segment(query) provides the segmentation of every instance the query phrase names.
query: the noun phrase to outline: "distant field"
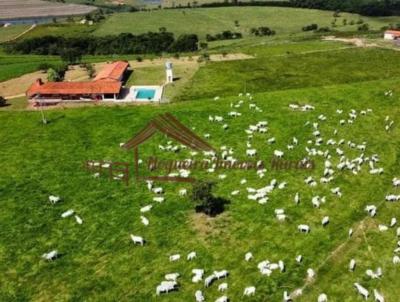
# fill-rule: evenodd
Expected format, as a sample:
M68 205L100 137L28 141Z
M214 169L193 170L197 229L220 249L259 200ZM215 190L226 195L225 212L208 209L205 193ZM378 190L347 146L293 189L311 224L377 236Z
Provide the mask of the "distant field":
M201 0L197 1L193 0L192 1L180 0L161 0L161 5L164 7L171 7L188 6L190 3L190 6L201 6L202 4L217 3L222 3L226 1L224 0ZM280 2L286 2L290 0L272 0L272 1ZM253 0L242 0L239 2L250 2ZM271 0L267 0L270 2Z
M333 85L400 77L400 52L388 50L360 48L343 50L325 51L302 54L286 54L274 56L268 54L267 49L263 50L261 48L255 49L259 54L257 59L241 61L223 62L210 62L200 69L181 93L180 99L186 100L207 97L233 95L245 90L253 92L270 91L305 87Z
M2 0L0 3L0 19L13 19L24 18L45 17L62 16L81 15L86 14L96 9L95 7L91 6L79 5L71 4L55 3L38 0Z
M288 35L301 32L301 28L306 25L313 23L317 23L320 27L325 26L330 26L333 19L332 12L324 11L288 8L266 7L246 7L234 8L230 7L228 8L210 8L188 9L160 10L148 12L128 13L115 14L102 23L95 32L96 35L102 35L117 34L122 32L143 33L150 31L158 31L160 27L165 27L170 31L178 35L185 33L197 33L202 39L207 34L213 34L227 30L237 31L242 33L248 37L251 27L267 26L275 30L278 35ZM336 30L343 31L354 31L358 27L355 25L342 26L343 19L347 19L348 22L360 20L360 16L355 14L347 14L343 13L341 18L338 18ZM387 19L383 18L370 18L362 17L363 20L369 24L371 29L377 30L397 19L400 23L400 17ZM239 27L235 27L234 22L235 20L239 21Z
M0 43L11 40L12 39L16 37L20 34L22 33L30 27L27 25L14 25L16 26L4 27L0 27Z

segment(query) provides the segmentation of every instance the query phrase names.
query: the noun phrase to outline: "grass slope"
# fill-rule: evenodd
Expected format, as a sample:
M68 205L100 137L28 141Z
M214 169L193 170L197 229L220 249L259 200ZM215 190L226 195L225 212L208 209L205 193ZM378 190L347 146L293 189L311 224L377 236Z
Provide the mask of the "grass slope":
M107 19L95 32L96 35L103 35L116 34L121 32L142 33L150 31L157 31L161 27L165 27L170 31L178 35L185 33L197 33L202 39L207 34L214 34L226 30L239 31L248 37L251 27L267 26L275 30L278 35L288 35L301 32L301 28L312 23L316 23L320 26L330 26L333 19L332 12L315 10L287 8L267 7L241 7L239 8L229 7L227 8L176 9L172 10L160 10L148 12L130 13L126 13L116 14ZM351 20L356 21L360 19L359 15L343 13L341 18L337 20L338 27L334 28L343 31L355 30L358 26L354 25L342 26L342 19L346 18L349 23ZM369 24L371 29L379 29L389 23L389 19L381 18L375 18L361 17ZM239 20L240 27L234 27L234 21Z
M51 122L46 126L40 125L40 112L0 112L2 123L0 130L0 158L4 164L0 172L1 203L0 222L0 271L0 301L80 300L91 301L191 301L195 290L204 286L190 283L192 267L205 268L207 275L214 270L229 269L229 298L240 301L244 286L257 286L256 296L247 301L280 301L284 290L293 290L303 285L307 267L318 268L339 245L346 241L348 229L365 218L364 205L370 203L382 203L385 193L392 192L391 179L398 170L399 130L396 126L390 134L384 131L384 117L389 114L397 122L400 83L397 79L358 84L299 89L259 94L253 100L264 112L258 113L248 109L248 99L240 110L243 116L233 120L226 116L232 101L238 101L239 97L230 97L217 102L208 100L180 103L159 107L148 106L140 107L83 108L70 110L57 110L45 112ZM323 158L316 158L316 171L268 171L264 179L258 178L254 172L227 172L227 180L219 180L216 194L233 200L225 214L208 222L193 213L193 207L189 199L178 197L178 189L185 185L163 184L166 191L166 202L155 206L146 216L151 220L147 228L140 224L139 208L151 202L152 196L143 185L132 182L130 187L102 179L95 179L82 170L82 162L87 159L131 160L132 155L118 148L119 142L126 141L154 116L162 112L171 112L201 135L211 133L210 143L216 147L226 145L235 149L235 156L244 159L246 136L243 129L261 120L269 121L269 133L256 135L252 143L259 151L260 157L268 162L274 149L284 149L293 136L299 137L300 146L285 154L289 160L303 157L306 141L312 138L310 126L305 126L305 121L315 121L320 113L328 116L327 122L320 122L324 139L331 137L334 127L339 130L338 137L358 143L368 142L366 155L379 153L385 172L382 176L369 175L365 166L359 176L338 172L332 184L309 188L304 185L304 178L310 175L319 178L323 169ZM394 216L400 217L399 204L384 204L375 223L370 223L365 238L357 236L347 248L334 259L337 266L321 266L315 285L306 290L303 301L314 301L321 289L329 295L329 301L362 301L353 290L351 283L357 280L369 288L377 286L389 302L397 299L400 285L395 268L391 266L389 256L396 242L393 230L384 234L378 233L375 225L379 220L386 223ZM245 186L258 188L267 184L272 178L289 183L287 189L275 191L265 207L246 199ZM156 298L155 289L165 273L181 272L179 292ZM270 278L260 276L255 263L267 259L273 261L284 260L287 266L286 273L274 272ZM335 114L336 108L362 110L370 107L374 113L359 117L353 125L339 126L340 115ZM381 265L384 269L384 278L372 282L365 279L362 268ZM141 149L140 157L145 159L158 149L157 144L168 140L162 136L158 136ZM184 256L192 250L197 250L198 258L190 263L183 260L173 264L168 261L169 254L180 253ZM289 111L288 104L294 101L316 105L316 111L305 113ZM81 227L72 219L61 219L60 214L71 207L86 221ZM208 123L208 114L224 115L230 127L229 131L222 130L221 125ZM43 262L39 255L55 248L62 253L62 258L50 263ZM345 265L353 254L360 260L360 268L353 276L346 271ZM317 210L311 206L310 199L316 194L327 195L327 203ZM130 233L142 235L149 241L145 247L133 246L129 238ZM274 215L274 208L285 208L289 218L286 223L278 223ZM296 225L306 222L313 227L310 235L297 234ZM48 205L48 194L59 194L65 199L55 206ZM220 294L215 285L205 291L207 300L213 301ZM340 199L333 196L328 190L340 185L344 196ZM331 216L331 224L325 229L319 225L324 214ZM291 199L297 190L302 195L302 203L296 207ZM247 264L242 258L250 249L256 258ZM265 139L274 135L277 140L276 146L267 146ZM304 256L304 263L298 266L293 259L300 253ZM343 145L346 154L353 157L360 153ZM385 98L383 92L394 88L395 97ZM233 198L228 194L239 187L242 194ZM238 184L243 177L249 181L244 187ZM369 255L366 242L372 246L373 256ZM217 173L206 178L217 179ZM338 159L336 155L332 159L336 164Z
M5 42L11 40L19 35L25 31L30 27L26 25L12 25L14 26L6 27L0 27L0 43Z

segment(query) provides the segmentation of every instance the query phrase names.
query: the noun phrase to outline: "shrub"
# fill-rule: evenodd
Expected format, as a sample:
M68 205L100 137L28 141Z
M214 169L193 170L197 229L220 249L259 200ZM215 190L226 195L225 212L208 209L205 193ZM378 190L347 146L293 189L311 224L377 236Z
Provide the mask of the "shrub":
M196 212L202 212L210 216L215 216L221 213L225 210L225 204L229 204L229 201L223 198L213 196L212 192L213 186L214 188L215 183L207 181L198 181L193 184L192 194L191 198L196 204L195 208Z
M4 97L0 96L0 107L6 106L7 101L6 100Z
M142 62L143 60L144 59L140 56L137 56L136 59L137 62Z
M236 39L240 39L242 38L242 34L238 32L232 32L228 30L227 30L217 34L215 36L208 34L206 35L206 39L207 41L226 40Z
M359 26L358 27L358 31L368 31L369 29L369 25L366 23L363 24Z
M316 24L312 24L305 26L301 29L304 31L314 31L318 29L318 25Z
M275 31L273 30L268 27L263 26L261 27L255 28L251 28L250 31L250 33L256 36L271 36L275 35Z

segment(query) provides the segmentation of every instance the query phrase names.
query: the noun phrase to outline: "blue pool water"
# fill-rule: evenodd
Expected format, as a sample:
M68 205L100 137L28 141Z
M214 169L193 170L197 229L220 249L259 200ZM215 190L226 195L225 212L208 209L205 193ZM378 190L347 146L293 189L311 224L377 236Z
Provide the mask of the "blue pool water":
M156 91L155 89L150 89L140 88L142 89L138 89L136 95L136 99L151 100L153 100L155 95Z

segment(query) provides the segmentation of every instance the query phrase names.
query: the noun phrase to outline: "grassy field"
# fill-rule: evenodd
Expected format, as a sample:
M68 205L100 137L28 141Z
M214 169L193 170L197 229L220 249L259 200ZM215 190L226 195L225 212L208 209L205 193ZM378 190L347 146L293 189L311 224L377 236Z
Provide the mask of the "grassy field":
M4 27L0 27L0 43L5 42L11 40L19 35L25 31L30 27L26 25L14 25L16 26Z
M147 12L114 14L94 32L97 35L105 35L114 34L122 32L143 33L150 31L157 31L161 27L165 27L170 31L178 35L185 33L197 33L202 39L207 34L215 34L227 30L237 31L242 33L248 37L251 27L267 26L276 31L277 35L285 36L301 32L301 28L312 23L316 23L321 27L326 26L330 27L333 19L332 12L315 10L268 7L243 7L239 8L218 8L196 9L172 10L163 10ZM369 24L371 29L377 30L395 20L399 21L399 18L374 18L362 17L363 20ZM343 13L341 18L338 18L336 30L343 31L354 30L358 27L355 25L342 26L342 20L346 18L348 22L352 21L358 21L361 16ZM234 20L239 21L239 27L235 27Z
M392 192L391 179L398 170L399 131L396 127L389 133L384 130L386 114L397 122L400 79L391 79L364 83L336 85L256 94L253 101L233 96L217 101L207 99L164 106L85 108L49 111L45 113L50 122L47 126L40 125L40 112L0 111L2 123L0 130L1 158L5 164L0 171L2 210L0 214L0 270L0 300L7 301L85 300L92 301L191 301L195 290L203 289L203 285L190 283L192 267L204 268L207 276L214 270L230 270L228 295L233 301L241 300L244 286L257 286L256 296L245 301L280 301L284 290L291 291L304 285L307 267L317 270L316 283L306 286L301 301L314 301L321 291L327 292L330 301L362 301L352 287L352 282L358 281L371 290L376 287L385 294L387 301L396 301L399 294L398 270L390 263L396 240L393 229L383 234L378 232L377 223L388 223L391 217L400 217L399 204L383 202L385 194ZM313 138L311 126L304 125L308 121L317 121L317 115L326 114L328 120L320 123L322 136L328 140L335 128L339 131L337 137L359 143L367 141L366 157L377 152L386 171L380 176L369 174L366 165L358 175L337 171L333 183L312 188L304 185L304 178L311 175L318 179L322 174L324 158L316 157L316 171L274 171L269 168L265 178L260 179L254 171L230 171L225 180L217 180L218 172L205 177L217 181L216 195L229 198L231 203L225 213L214 219L207 219L194 213L192 204L188 198L178 197L178 190L186 185L164 184L166 201L155 205L151 212L146 214L151 224L145 228L139 221L139 208L150 203L153 196L144 185L132 182L129 188L117 182L94 178L82 169L82 162L87 159L131 160L132 156L118 147L119 143L128 140L153 117L161 112L171 112L200 135L210 133L209 143L218 148L224 145L234 148L236 157L245 161L245 128L261 120L269 121L269 134L256 134L251 144L259 151L259 157L268 163L274 149L286 150L285 158L294 160L305 156L306 141ZM260 188L274 179L288 182L287 189L274 191L266 205L262 206L247 199L246 186ZM181 273L179 291L159 298L155 297L155 286L170 272ZM271 277L260 276L256 263L266 259L275 262L282 258L287 268L285 273L274 272ZM374 111L357 119L353 125L339 126L339 122L352 108L358 111L370 108ZM156 136L141 149L140 157L144 160L156 152L158 143L168 141L164 136ZM315 105L316 111L305 113L290 111L287 105L293 101ZM170 254L181 253L183 257L194 249L199 257L191 263L184 260L172 263L167 259ZM365 219L364 206L369 203L382 204L376 219ZM73 219L61 219L60 214L71 207L85 220L83 225L76 224ZM241 99L246 101L240 109L242 116L236 119L228 118L226 113L232 110L230 104ZM366 268L374 269L381 265L385 274L381 280L369 280L364 273ZM208 123L208 115L223 115L231 128L225 132L219 124ZM63 255L54 262L43 262L39 255L56 248ZM318 209L311 207L311 197L318 194L327 196L327 202ZM141 235L148 241L145 247L134 246L129 239L129 233ZM287 222L279 223L273 215L276 208L284 208L288 216ZM309 223L313 229L309 235L299 234L295 228L301 223ZM208 302L218 297L217 284L204 291ZM53 207L46 201L49 194L60 194L64 200ZM356 232L352 240L346 240L349 227L356 229L362 220L365 230ZM354 273L348 272L347 265L351 257L357 258L358 266ZM287 151L286 146L294 135L301 143L292 151ZM326 229L319 225L323 215L329 215L332 221ZM330 193L329 188L340 186L343 195L340 199ZM360 152L343 145L346 156L353 158ZM300 192L303 201L297 207L292 200L295 192ZM248 263L243 260L246 251L252 251L255 259ZM339 160L333 148L325 145L321 148L332 150L332 161L336 164ZM248 108L250 102L256 103L264 112L256 112ZM265 144L266 137L276 136L276 145ZM299 266L293 258L301 253L305 260ZM394 89L394 97L386 98L383 92L389 89ZM242 192L234 198L229 193L238 188ZM337 107L345 110L341 116L335 113ZM246 185L238 184L243 177L249 181Z
M196 98L230 95L246 90L256 92L298 88L310 86L321 86L392 78L400 76L399 65L400 52L388 50L361 48L353 48L341 50L335 50L323 49L319 51L302 53L286 53L269 55L268 48L254 48L251 52L258 54L257 59L251 60L227 62L212 62L201 68L190 81L188 85L183 89L179 98L188 100ZM302 48L300 43L297 48ZM274 52L278 48L272 48Z

